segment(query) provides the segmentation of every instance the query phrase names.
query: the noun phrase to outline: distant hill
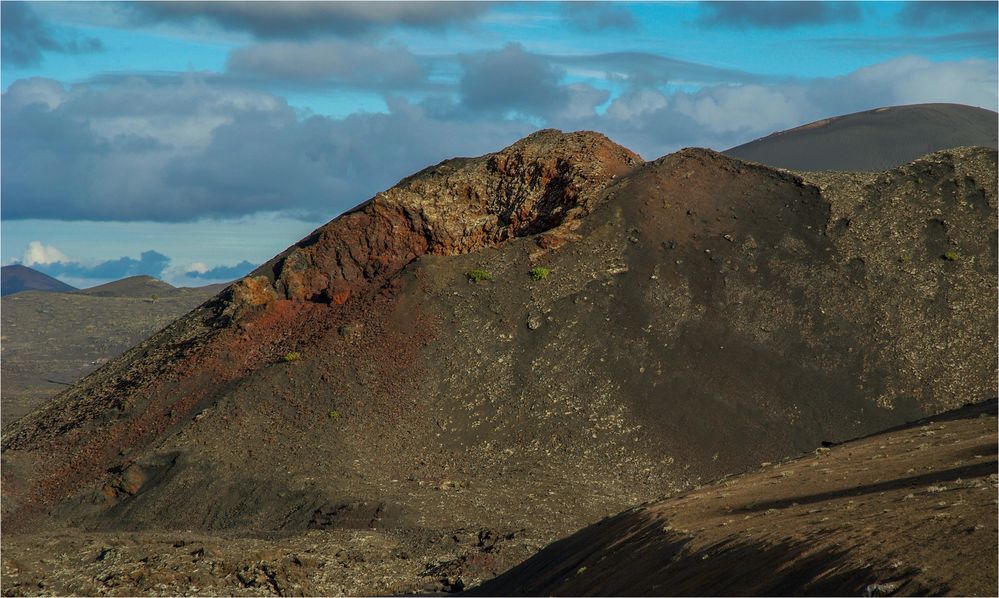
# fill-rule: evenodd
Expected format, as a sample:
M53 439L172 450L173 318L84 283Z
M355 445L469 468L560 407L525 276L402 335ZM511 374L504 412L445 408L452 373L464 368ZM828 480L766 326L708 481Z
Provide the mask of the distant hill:
M775 167L810 171L825 170L880 171L901 165L934 151L963 146L997 147L998 114L984 109L955 104L918 104L883 108L825 119L774 134L724 151L726 155Z
M161 298L166 296L193 293L199 296L211 296L222 290L231 283L221 283L192 287L176 287L163 281L147 275L138 275L81 290L78 293L100 297L117 297L150 298L154 295Z
M0 267L0 295L8 295L27 290L66 292L77 290L73 287L37 270L18 264Z
M149 297L153 295L160 295L177 290L177 288L165 282L147 275L139 275L125 278L112 282L81 290L81 293L94 296L111 297Z

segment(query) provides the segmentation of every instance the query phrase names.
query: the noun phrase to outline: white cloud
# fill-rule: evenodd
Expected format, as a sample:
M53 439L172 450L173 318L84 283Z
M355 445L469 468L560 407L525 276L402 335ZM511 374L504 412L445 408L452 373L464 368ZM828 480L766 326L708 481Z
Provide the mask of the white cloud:
M24 252L22 259L22 263L27 266L50 264L60 262L68 262L69 258L62 252L53 246L46 245L39 241L31 241Z
M202 274L209 271L209 266L203 262L193 262L184 268L182 272L193 272L197 273Z

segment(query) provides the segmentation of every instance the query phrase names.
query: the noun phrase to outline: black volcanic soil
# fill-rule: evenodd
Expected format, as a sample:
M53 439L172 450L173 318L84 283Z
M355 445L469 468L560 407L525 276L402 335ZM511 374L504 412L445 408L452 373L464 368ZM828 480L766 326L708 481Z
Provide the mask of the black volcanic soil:
M946 150L883 174L791 173L755 166L706 150L686 150L646 164L598 134L542 131L494 155L446 162L417 174L313 233L254 273L9 428L3 439L4 554L28 549L71 552L59 534L90 548L106 543L128 568L163 543L209 542L223 551L204 562L198 547L128 571L63 559L42 582L77 592L379 593L469 587L526 558L531 551L614 512L725 475L996 394L996 152L981 148ZM323 561L323 574L301 578L302 555ZM486 270L492 279L473 284L467 273ZM549 276L535 281L531 268L548 267Z
M765 137L727 150L723 153L733 157L777 167L800 170L878 171L899 166L932 152L955 147L972 145L996 148L999 134L999 115L990 110L955 104L918 104L883 108L825 119Z
M75 288L57 279L31 268L18 264L0 267L0 294L5 296L23 291L33 290L40 291L52 291L67 292L76 290Z
M644 505L603 520L553 544L524 563L474 590L471 595L603 596L744 595L933 595L994 596L998 585L996 401L992 400L841 445L817 448L813 455L761 465L756 471L725 478L664 501Z

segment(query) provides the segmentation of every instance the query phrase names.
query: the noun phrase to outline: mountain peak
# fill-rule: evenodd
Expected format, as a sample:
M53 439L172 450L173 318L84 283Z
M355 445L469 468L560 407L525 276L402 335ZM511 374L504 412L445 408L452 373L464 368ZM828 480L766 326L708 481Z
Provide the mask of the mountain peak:
M448 160L417 173L325 225L236 284L230 292L230 312L241 311L244 307L264 305L278 299L304 299L325 303L342 303L392 274L421 254L454 255L496 245L518 236L532 235L566 226L591 209L607 183L643 161L637 154L592 131L564 133L553 128L537 132L498 152L479 157Z
M6 295L29 290L66 292L77 290L75 288L59 280L27 266L20 264L13 264L2 268L2 282L0 282L1 294Z

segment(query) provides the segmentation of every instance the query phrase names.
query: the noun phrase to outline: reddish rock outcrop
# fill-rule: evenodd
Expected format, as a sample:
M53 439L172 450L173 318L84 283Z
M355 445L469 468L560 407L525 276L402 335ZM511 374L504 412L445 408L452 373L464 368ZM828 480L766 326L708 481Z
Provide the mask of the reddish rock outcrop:
M422 254L454 255L496 245L514 237L542 233L568 224L590 210L606 184L642 161L638 155L593 132L566 133L544 129L497 153L474 159L451 159L412 176L324 226L267 263L232 288L230 298L232 311L282 298L341 304L375 281L382 281Z

